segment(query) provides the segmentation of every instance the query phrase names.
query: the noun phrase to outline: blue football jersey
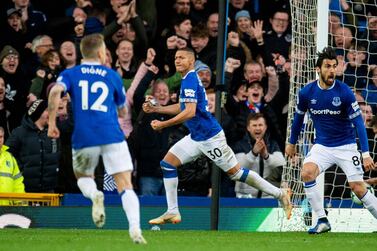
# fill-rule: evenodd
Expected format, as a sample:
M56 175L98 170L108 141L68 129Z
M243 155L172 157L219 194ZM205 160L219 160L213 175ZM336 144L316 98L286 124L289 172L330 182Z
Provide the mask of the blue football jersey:
M308 111L313 122L316 134L315 143L330 147L339 146L356 142L355 137L355 130L351 120L361 115L361 111L353 93L349 87L349 86L342 82L336 80L332 87L328 89L323 89L319 86L319 82L315 81L305 86L299 93L296 110L297 114L303 114Z
M113 143L122 142L125 138L118 121L117 108L125 106L125 92L121 78L115 71L98 63L89 63L85 62L80 65L62 72L58 78L57 83L63 85L65 91L70 94L72 104L74 121L74 129L72 137L72 145L74 149Z
M197 103L196 112L194 117L184 123L189 129L191 134L191 138L196 141L201 141L206 140L214 136L219 133L222 129L217 121L208 110L208 103L206 94L205 89L202 84L196 72L193 70L187 73L181 80L180 99L179 97L181 111L185 110L185 102L193 102Z

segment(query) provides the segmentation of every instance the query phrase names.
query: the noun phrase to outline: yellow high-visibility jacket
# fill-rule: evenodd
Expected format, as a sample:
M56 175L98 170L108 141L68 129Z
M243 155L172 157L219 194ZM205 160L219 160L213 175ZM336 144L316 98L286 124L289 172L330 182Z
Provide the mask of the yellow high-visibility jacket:
M20 171L16 160L11 153L7 152L8 146L3 145L0 150L0 193L25 193L25 189L23 181L24 179ZM0 205L12 205L12 202L7 200L0 200Z

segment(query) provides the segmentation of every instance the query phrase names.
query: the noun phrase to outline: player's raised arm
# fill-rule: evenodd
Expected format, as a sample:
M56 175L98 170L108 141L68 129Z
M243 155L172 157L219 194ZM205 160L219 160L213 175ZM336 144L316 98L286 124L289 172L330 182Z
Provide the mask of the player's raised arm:
M151 123L152 128L155 130L160 130L164 128L183 123L184 122L194 117L195 115L196 108L197 104L195 103L185 103L185 109L174 117L168 120L164 121L153 120Z
M56 125L56 120L59 103L61 98L61 94L64 90L64 86L57 84L55 84L52 88L49 95L48 102L49 125L48 126L48 136L52 138L57 138L61 135Z
M179 103L174 104L166 106L162 106L158 104L155 104L151 102L148 96L147 96L146 100L143 105L142 107L144 112L147 113L158 113L172 115L176 115L180 113L181 112L180 108Z

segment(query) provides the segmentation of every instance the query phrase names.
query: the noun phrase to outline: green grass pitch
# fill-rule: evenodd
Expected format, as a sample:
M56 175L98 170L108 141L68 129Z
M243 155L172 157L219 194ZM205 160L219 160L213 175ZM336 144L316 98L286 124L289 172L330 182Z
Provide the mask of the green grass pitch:
M115 251L146 250L167 251L171 250L178 251L223 251L227 250L232 251L252 250L261 251L268 250L291 251L299 250L300 251L320 251L324 250L329 251L360 251L377 250L377 233L329 233L313 236L306 233L298 233L294 232L284 233L256 232L218 231L177 231L171 230L151 231L145 230L143 233L148 242L148 245L136 245L132 243L128 236L128 232L124 230L88 230L66 229L19 229L10 228L6 229L0 229L0 251L67 251L104 251L108 250Z

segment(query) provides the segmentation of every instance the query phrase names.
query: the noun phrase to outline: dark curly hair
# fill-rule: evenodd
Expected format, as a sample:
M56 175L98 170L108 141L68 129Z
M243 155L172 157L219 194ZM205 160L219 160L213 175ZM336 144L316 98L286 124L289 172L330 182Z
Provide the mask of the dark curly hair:
M335 50L333 48L329 47L325 47L322 51L317 53L318 58L316 63L316 67L321 67L323 62L325 59L336 60L337 65L338 63L337 56Z

